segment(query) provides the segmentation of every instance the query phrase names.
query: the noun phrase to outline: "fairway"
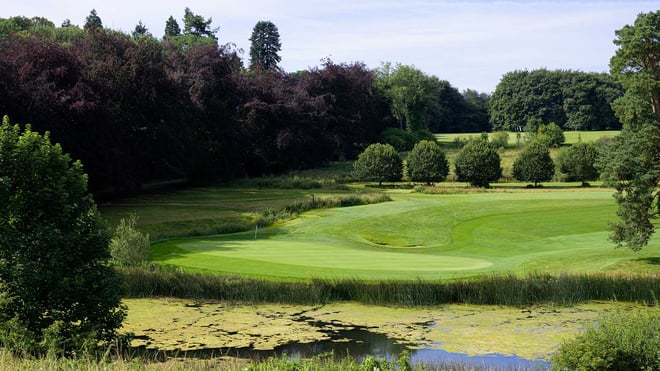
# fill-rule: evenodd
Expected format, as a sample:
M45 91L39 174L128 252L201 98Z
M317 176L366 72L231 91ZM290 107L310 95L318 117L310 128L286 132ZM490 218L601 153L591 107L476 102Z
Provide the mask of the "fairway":
M615 218L615 203L609 190L586 191L519 191L445 195L425 195L413 193L392 193L393 201L380 204L334 209L314 210L288 222L255 231L210 237L165 241L152 245L152 259L157 262L207 272L228 273L284 279L325 278L391 279L447 279L488 274L521 273L532 271L563 272L592 272L612 270L619 264L657 256L658 238L653 239L648 247L638 253L623 249L615 249L607 239L607 222Z

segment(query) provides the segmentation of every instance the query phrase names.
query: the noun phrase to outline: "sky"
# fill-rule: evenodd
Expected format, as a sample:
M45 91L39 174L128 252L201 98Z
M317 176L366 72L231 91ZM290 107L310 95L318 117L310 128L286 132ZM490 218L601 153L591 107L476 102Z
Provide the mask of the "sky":
M248 65L249 39L254 25L261 20L269 20L278 27L282 46L280 67L289 72L318 67L327 57L336 63L364 62L369 68L378 68L384 61L412 65L429 75L434 75L460 90L471 89L486 93L494 91L503 74L516 70L567 69L588 72L609 72L608 64L617 47L613 44L614 31L634 22L639 12L660 11L660 1L637 0L611 1L586 0L578 1L470 0L466 1L448 0L299 0L210 0L183 2L176 0L143 1L135 0L58 0L4 0L0 10L0 19L18 15L46 17L59 26L65 18L82 27L90 10L95 8L105 27L130 33L140 20L155 37L162 37L166 19L173 15L183 27L184 8L189 7L194 13L213 20L212 27L219 27L218 37L221 44L231 43L243 51L244 63Z

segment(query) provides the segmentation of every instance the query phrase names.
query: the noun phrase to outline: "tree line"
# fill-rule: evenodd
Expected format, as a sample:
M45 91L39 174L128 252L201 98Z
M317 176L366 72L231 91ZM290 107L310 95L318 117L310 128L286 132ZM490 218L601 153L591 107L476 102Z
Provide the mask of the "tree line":
M161 39L154 38L141 20L130 35L104 27L100 16L93 9L81 29L66 19L59 28L46 18L18 16L0 20L0 113L9 115L13 122L32 124L34 131L49 131L52 139L84 164L93 192L137 193L143 184L160 180L183 179L192 182L209 182L315 166L331 160L352 160L372 142L392 143L398 150L410 150L420 139L432 139L431 132L482 132L505 127L495 119L500 86L493 96L472 90L460 92L447 81L426 74L413 66L386 63L373 70L361 63L335 63L327 58L319 67L288 73L278 67L281 44L276 26L270 22L259 21L252 32L249 68L243 66L239 52L231 43L221 44L213 21L186 9L181 24L172 16L165 21L165 36ZM603 76L571 71L572 78L559 79L565 85L578 80L594 91L608 91L607 100L617 92ZM566 87L567 91L575 91L579 107L602 104L586 90ZM534 111L527 116L547 118ZM500 85L510 85L506 76ZM616 122L610 117L601 122ZM604 125L615 129L615 123Z

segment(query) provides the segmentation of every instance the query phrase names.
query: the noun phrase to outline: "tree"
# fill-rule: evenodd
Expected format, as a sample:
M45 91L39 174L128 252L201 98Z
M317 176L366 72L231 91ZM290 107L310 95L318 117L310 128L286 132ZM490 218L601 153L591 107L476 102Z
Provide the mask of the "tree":
M132 37L146 36L150 35L147 28L142 22L141 19L137 25L136 25L134 30L132 33Z
M275 69L282 58L277 54L281 49L280 37L277 26L273 23L269 21L259 21L254 27L250 39L251 43L250 52L250 69L260 71Z
M596 161L599 155L597 147L592 143L580 142L574 144L567 149L561 151L557 157L557 161L559 170L567 175L567 181L580 181L583 187L588 185L587 181L599 179L599 173L595 166Z
M551 180L555 172L555 167L546 144L541 141L535 140L528 144L526 148L522 151L514 162L512 171L513 175L517 180L524 181L529 181L534 183L534 187L537 187L540 182Z
M210 26L212 22L212 18L206 19L200 15L194 14L187 6L185 9L184 19L183 17L184 24L183 35L191 35L201 37L207 37L212 39L217 40L216 33L218 32L219 28L212 29Z
M556 123L552 122L548 124L540 126L537 133L537 137L541 137L543 141L547 141L548 146L556 148L560 147L565 141L565 137L563 131Z
M645 246L655 231L654 221L660 217L660 194L658 190L660 182L660 57L660 11L648 13L639 13L633 26L627 25L615 32L616 37L614 43L619 47L610 61L611 74L619 79L626 89L624 96L616 100L613 105L616 115L623 124L622 132L604 150L597 164L606 183L616 189L615 198L618 204L617 214L618 220L609 224L612 231L610 237L617 247L626 246L633 250L638 250Z
M18 125L11 126L6 115L0 127L0 197L3 201L0 205L0 280L8 297L13 298L11 305L2 308L1 317L14 319L36 342L32 345L44 344L57 345L59 352L76 351L89 341L108 341L113 339L125 316L125 310L121 303L121 280L109 264L108 240L103 232L104 228L92 197L87 192L87 178L80 162L72 162L58 144L51 145L48 132L43 136L31 131L29 126L22 132ZM0 331L0 345L6 345L10 333Z
M424 140L416 144L409 155L407 160L409 177L413 181L421 181L426 182L428 186L433 182L440 182L445 179L449 171L449 166L445 154L441 149L436 142Z
M174 18L175 17L171 16L167 19L164 34L164 38L179 36L181 35L181 30L178 23Z
M469 182L472 186L488 188L490 182L498 180L502 174L499 155L496 149L487 142L489 141L481 139L473 139L467 142L457 155L455 161L456 174L459 181Z
M83 28L87 31L95 31L103 28L102 22L101 18L97 15L97 13L95 9L90 10L90 14L86 17L86 21Z
M376 143L367 147L358 157L354 164L354 176L361 181L378 181L380 187L384 181L399 181L402 176L402 162L397 152L392 145Z

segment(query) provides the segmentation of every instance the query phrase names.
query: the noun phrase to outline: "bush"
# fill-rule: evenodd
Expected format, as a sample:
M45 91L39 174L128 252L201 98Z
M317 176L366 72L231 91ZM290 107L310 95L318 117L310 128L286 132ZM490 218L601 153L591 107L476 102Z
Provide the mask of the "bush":
M557 160L560 171L568 176L565 178L569 181L580 181L584 187L587 185L587 181L598 179L600 174L595 167L595 163L599 155L598 148L593 143L587 143L579 142L566 149L562 149L558 155Z
M397 128L387 128L381 133L381 138L385 144L389 144L393 146L396 150L402 152L411 150L417 141L417 137L413 133Z
M547 146L542 142L535 140L522 151L513 164L513 175L517 180L524 181L529 181L534 183L534 187L537 187L539 182L548 181L553 178L555 171L555 167Z
M505 131L499 131L494 133L493 133L491 141L490 140L491 145L498 149L502 148L506 148L508 145L509 134Z
M456 174L459 181L465 181L476 187L489 187L489 182L498 180L502 174L499 155L496 149L489 145L488 141L480 139L470 140L459 152L455 160Z
M383 144L377 143L369 146L359 156L354 165L354 176L361 181L378 181L380 186L385 181L397 181L401 180L403 166L402 161L394 147L388 144Z
M449 171L449 167L448 162L444 153L438 145L431 141L423 140L415 145L407 160L408 172L411 181L423 181L430 185L431 182L439 182L445 179Z
M115 233L110 242L110 250L114 262L121 266L138 266L142 264L148 259L150 247L149 235L141 233L135 229L138 218L135 214L131 214L127 219L122 218L119 224L116 228Z
M650 309L646 310L639 310L632 313L616 312L599 320L597 326L592 326L572 340L567 341L562 344L553 359L553 363L561 370L660 370L660 314L658 310Z

